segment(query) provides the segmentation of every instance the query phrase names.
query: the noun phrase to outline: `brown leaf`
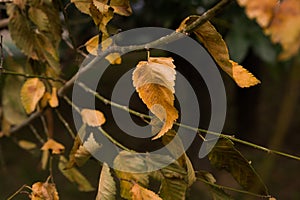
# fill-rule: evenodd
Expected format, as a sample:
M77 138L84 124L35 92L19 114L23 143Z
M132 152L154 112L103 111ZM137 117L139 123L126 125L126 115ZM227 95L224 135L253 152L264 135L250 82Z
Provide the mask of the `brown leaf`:
M269 24L273 16L274 8L275 10L278 1L276 0L262 0L264 1L258 0L237 0L240 6L245 6L245 11L247 15L250 19L256 19L257 23L262 27L267 27Z
M22 148L26 150L31 150L36 148L38 146L34 143L26 140L19 140L18 143L18 145Z
M53 154L60 154L64 151L65 147L60 143L59 143L52 139L47 139L49 140L45 143L44 144L41 149L41 150L46 151L51 150Z
M59 104L57 94L57 89L58 88L54 87L53 86L51 96L49 100L49 105L53 108L57 107Z
M59 200L59 198L58 193L56 189L55 184L46 182L45 183L41 182L37 182L32 185L32 192L30 196L31 198L31 200Z
M265 30L266 34L270 34L272 42L281 44L283 50L279 56L279 59L284 60L288 59L298 53L300 48L300 0L283 0L278 9L274 12L274 17L269 27Z
M29 114L33 112L36 108L37 104L39 101L43 96L45 92L45 88L44 83L37 78L30 78L32 79L27 79L27 80L23 85L21 89L21 94L20 92L21 100L22 104L27 114Z
M89 12L90 5L92 2L92 0L71 0L72 4L73 2L79 11L80 10L83 13L90 15L91 15L90 10Z
M210 22L207 22L202 25L196 30L194 32L199 40L204 46L208 51L216 62L222 69L224 71L235 80L239 87L248 87L256 85L260 82L256 77L245 69L240 65L238 65L230 60L229 55L228 49L226 44L222 37L215 28Z
M132 188L131 190L132 196L132 200L162 200L162 198L161 198L156 194L154 192L143 187L138 184L135 183Z
M114 10L114 13L116 13L120 15L128 16L132 14L132 9L131 9L129 0L111 0L110 5Z
M162 136L172 127L174 122L178 117L178 112L174 106L174 95L173 95L175 91L174 87L175 83L175 75L176 73L172 58L165 58L161 57L153 58L149 57L148 61L140 61L137 66L133 73L133 84L143 102L147 105L148 109L162 121L164 121L164 124L160 132L152 139L156 139Z
M96 56L97 54L98 47L99 43L99 35L97 35L93 37L88 40L85 44L86 50L91 54Z
M81 114L82 119L84 123L88 124L90 126L97 127L95 126L100 126L104 124L106 120L102 112L98 111L99 110L86 109L82 109Z

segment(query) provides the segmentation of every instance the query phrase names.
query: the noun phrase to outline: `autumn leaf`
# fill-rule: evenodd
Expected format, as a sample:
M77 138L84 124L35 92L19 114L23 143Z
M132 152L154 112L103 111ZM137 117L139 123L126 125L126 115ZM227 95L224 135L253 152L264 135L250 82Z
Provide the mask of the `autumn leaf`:
M30 195L31 200L59 200L59 198L58 193L56 189L55 184L46 182L45 183L41 182L37 182L33 184L31 188L32 190L31 194Z
M226 44L222 37L210 22L207 22L202 25L196 30L194 32L199 40L205 47L214 59L219 66L230 76L234 79L238 86L239 86L243 88L253 86L259 83L261 82L249 72L240 65L238 65L238 73L236 73L237 65L233 62L230 60L229 55L228 49Z
M262 0L264 1L258 0L237 0L237 1L241 6L245 6L246 8L245 12L250 19L256 19L258 24L262 27L267 27L272 19L274 10L278 2L277 0Z
M133 84L135 88L143 102L147 105L148 109L162 121L165 123L160 131L153 139L156 139L162 136L172 127L174 122L178 117L178 112L174 106L174 95L175 75L176 73L172 58L158 57L151 57L146 61L140 61L137 66L133 73L132 80L133 78Z
M282 51L278 59L286 60L297 54L300 48L300 0L286 0L282 1L272 0L267 0L263 1L259 0L238 0L239 6L245 7L245 11L248 17L251 19L255 18L257 22L264 30L266 34L271 36L272 43L280 43L282 47Z
M65 147L60 143L59 143L52 139L48 139L46 143L42 146L41 150L46 151L51 150L53 154L61 154L62 152L63 150L64 152Z
M121 15L128 16L132 14L132 10L130 5L130 1L128 0L111 0L110 2L110 6L113 8L114 12L115 13Z
M49 101L49 105L53 108L57 107L59 104L57 94L57 89L58 88L54 87L53 86L52 91Z
M113 177L112 177L109 166L104 161L102 168L99 181L98 192L96 198L96 200L113 200L117 198L115 198L116 192L116 184Z
M81 114L81 115L83 122L90 126L95 127L100 126L104 124L106 120L102 112L98 111L99 110L86 109L82 109Z
M35 110L37 105L39 101L43 96L45 92L45 87L44 83L37 78L30 78L32 79L27 79L27 80L23 85L21 89L21 94L20 92L21 100L22 104L27 114L29 114L33 112Z
M19 140L18 143L18 145L22 148L26 150L31 150L36 148L38 146L34 143L26 140Z
M71 0L72 4L73 2L79 11L80 10L83 13L90 15L90 10L89 12L90 5L92 2L92 0Z
M156 200L162 200L162 198L161 198L156 194L154 192L143 187L138 184L135 183L132 188L131 190L132 196L132 200L149 200L147 199Z
M96 56L97 55L98 47L100 46L102 50L103 51L109 47L112 43L112 40L109 38L104 41L99 45L99 35L96 35L88 40L85 44L86 50L91 54ZM121 64L122 60L120 54L115 52L116 53L111 53L106 56L105 59L109 61L112 64Z

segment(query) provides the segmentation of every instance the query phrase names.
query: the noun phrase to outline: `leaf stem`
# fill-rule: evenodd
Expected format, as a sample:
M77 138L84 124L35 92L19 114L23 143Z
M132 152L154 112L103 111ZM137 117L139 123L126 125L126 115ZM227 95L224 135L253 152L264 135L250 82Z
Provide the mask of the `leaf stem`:
M257 197L262 198L271 198L271 196L269 195L263 195L257 194L243 190L236 189L231 187L224 186L213 183L210 182L205 180L205 179L197 177L197 181L200 181L211 186L224 190L229 190L235 192L244 194Z
M57 109L55 109L55 113L56 113L59 119L63 124L73 139L75 139L76 136L74 135L76 135L71 128L69 124L64 118L61 114Z

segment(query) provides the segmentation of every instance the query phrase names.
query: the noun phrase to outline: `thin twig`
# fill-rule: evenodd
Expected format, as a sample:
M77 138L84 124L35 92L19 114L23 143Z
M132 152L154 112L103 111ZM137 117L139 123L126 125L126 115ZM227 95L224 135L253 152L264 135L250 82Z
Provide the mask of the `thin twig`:
M231 187L224 186L209 182L204 179L197 177L197 180L209 185L215 187L219 189L232 191L235 192L244 194L256 197L263 198L268 198L268 199L272 197L269 195L263 195L257 194L243 190L236 189Z
M44 144L45 142L43 138L39 135L37 131L34 127L33 125L29 124L29 128L30 128L32 132L41 144Z
M272 150L262 146L246 141L233 137L235 136L220 133L199 128L192 127L181 123L175 123L177 122L173 123L176 125L187 129L196 131L197 133L202 132L208 134L214 135L223 138L228 139L235 142L261 150L266 152L275 154L294 159L300 161L300 157L288 154L288 153L281 152L276 150ZM98 99L102 101L103 103L108 104L115 107L130 113L143 119L151 119L151 116L141 113L131 109L126 106L113 102L100 95L100 94L95 91L94 91L89 88L84 84L80 82L77 84L82 87L86 91L94 95ZM204 142L205 140L201 134L201 138L202 138Z
M28 74L20 73L3 69L2 74L9 75L17 76L21 76L27 78L38 78L42 79L49 80L62 83L65 83L65 81L61 79L57 79L52 77L49 77L41 75Z
M55 111L59 119L63 124L69 133L72 138L75 139L76 135L71 128L69 124L64 118L61 114L56 108Z
M22 192L23 189L26 188L32 190L31 187L27 186L28 185L24 185L22 186L13 194L7 198L7 200L11 200L17 195Z
M52 138L50 134L49 133L47 123L45 119L44 115L41 115L40 117L44 131L47 136L48 140L50 138Z

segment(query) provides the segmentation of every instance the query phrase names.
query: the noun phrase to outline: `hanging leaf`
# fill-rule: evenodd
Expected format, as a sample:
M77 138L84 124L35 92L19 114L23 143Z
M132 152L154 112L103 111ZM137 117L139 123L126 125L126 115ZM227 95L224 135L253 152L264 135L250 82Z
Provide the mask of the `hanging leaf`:
M242 6L246 6L246 10L245 11L249 18L252 19L256 19L258 24L262 27L264 27L268 26L273 16L273 13L276 6L278 2L277 0L263 0L265 1L257 0L237 0L238 4Z
M37 148L37 145L35 143L25 140L19 140L18 143L18 145L22 148L26 150L31 150Z
M25 83L23 85L21 89L21 94L20 92L21 100L22 104L27 114L29 114L33 112L36 108L37 105L39 101L43 96L45 92L45 87L44 83L37 78L30 78L32 79L27 79Z
M121 197L127 199L131 199L131 195L132 196L130 192L132 188L132 181L140 184L143 186L147 187L149 182L147 173L133 173L131 172L146 171L147 167L145 163L143 158L138 156L139 155L126 151L121 151L115 159L114 162L114 166L115 172L117 176L120 181L120 186L121 192L120 190Z
M30 195L31 200L59 200L59 198L58 193L56 189L55 184L46 182L45 183L41 182L37 182L33 184L31 188L32 190L31 194Z
M227 139L220 139L209 154L208 157L211 164L215 167L219 169L224 169L230 173L240 185L248 191L258 192L254 188L258 188L259 194L268 195L268 191L266 187L257 173L251 165L248 160L244 158L244 157L234 146L233 142Z
M174 106L174 95L175 75L176 73L172 58L156 57L151 57L146 61L140 61L137 66L133 73L133 84L135 88L143 102L147 105L148 109L162 121L164 121L164 125L160 131L153 139L157 139L162 136L172 127L174 122L178 117L178 112Z
M92 2L92 0L71 0L72 4L73 2L79 11L80 10L83 13L90 15L91 15L90 12L90 10L89 9Z
M269 27L265 30L267 35L271 35L271 39L273 43L280 43L283 49L280 55L279 54L279 59L286 60L294 56L299 52L300 46L300 1L296 0L286 0L282 1L278 9L275 10L274 16L272 21Z
M235 81L241 88L253 86L261 82L256 78L253 75L241 66L239 67L239 74L243 77L237 77L233 75L233 68L234 66L229 57L228 49L226 44L222 37L211 23L208 21L195 30L194 32L197 37L211 55L216 62L221 68L224 71L235 80ZM190 16L183 21L177 31L179 31L183 29L189 24L196 20L200 16ZM240 68L244 69L242 70Z
M41 150L46 151L47 151L51 150L52 154L60 154L64 151L65 147L60 143L59 143L52 139L48 139L46 143L42 146Z
M111 174L110 169L106 163L103 163L99 181L98 192L96 198L96 200L113 200L117 198L115 198L116 192L116 184Z
M267 0L263 1L257 0L238 0L239 5L245 7L246 15L251 19L255 18L258 24L264 29L266 34L271 36L272 42L281 44L283 50L279 56L279 59L286 60L297 54L300 48L300 2L297 0L286 0L282 1L272 0Z
M130 1L128 0L111 0L110 2L110 6L114 9L114 13L121 15L128 16L132 14L132 10L130 5Z
M89 192L89 191L93 191L95 190L87 179L75 168L67 169L68 160L63 156L60 156L60 160L58 166L59 169L62 173L69 181L77 184L80 191Z
M93 37L88 40L85 44L86 50L91 54L96 56L97 54L98 47L99 43L99 35L97 35Z
M185 152L182 142L179 137L176 137L175 139L176 133L174 130L169 130L162 138L162 140L163 144L167 147L170 152L178 162L181 167L185 168L187 172L187 176L186 176L188 184L188 186L190 186L196 181L195 172L192 164L190 160Z
M207 186L210 190L211 194L213 198L213 200L233 200L233 198L222 189L219 187L215 185L216 181L214 177L211 173L204 171L201 170L197 172L197 179L201 181L205 184L207 185Z
M132 188L131 190L132 196L132 200L162 200L162 198L161 198L156 194L154 192L143 187L138 184L135 183Z
M53 86L52 91L49 101L49 105L53 108L58 107L59 104L57 94L57 89L58 88L54 87Z
M100 126L104 124L106 120L102 112L98 111L99 110L86 109L82 109L81 114L81 118L82 116L83 123L85 123L90 126L95 127Z

